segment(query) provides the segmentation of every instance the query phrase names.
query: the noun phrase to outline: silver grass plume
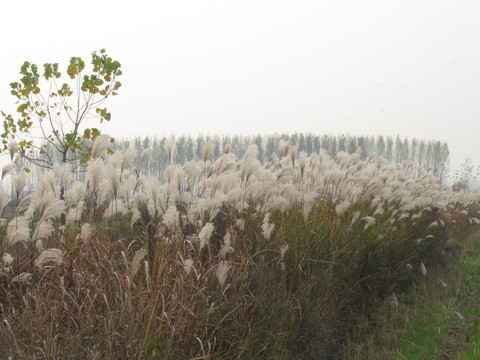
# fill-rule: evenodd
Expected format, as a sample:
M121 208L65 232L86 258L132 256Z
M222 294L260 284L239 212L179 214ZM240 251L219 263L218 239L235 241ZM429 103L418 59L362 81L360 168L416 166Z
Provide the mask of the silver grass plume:
M16 153L17 153L20 148L18 144L14 141L10 141L8 145L8 149L11 159L12 163L14 158Z
M17 216L12 219L7 225L7 237L9 241L8 245L10 246L14 245L18 243L24 243L25 245L28 243L30 236L29 219L25 216Z
M106 219L114 219L117 214L123 214L125 211L125 207L123 202L121 201L113 200L115 201L110 201L109 205L108 205L103 214L103 218Z
M173 185L175 186L175 190L174 190L172 195L179 196L180 196L180 193L184 192L184 185L185 173L180 165L176 165L176 168L174 174L174 179Z
M13 173L13 165L11 164L6 164L2 169L2 179L1 177L2 181L5 177L6 176Z
M8 197L7 193L1 184L0 185L0 215L2 214L3 210L8 203L10 202L10 198Z
M427 228L432 227L438 227L438 222L436 221L434 221L428 225Z
M68 209L66 217L66 224L71 224L69 223L80 221L83 212L84 206L84 201L77 202L79 203L73 205Z
M345 169L348 165L350 161L350 154L344 151L339 151L335 156L335 161L339 166L341 170Z
M58 218L65 212L65 202L55 197L51 194L43 194L41 197L37 194L33 194L30 201L29 212L31 212L34 219L39 223L44 221L51 220Z
M248 147L245 153L244 157L240 163L240 172L241 182L244 186L249 182L250 178L261 168L261 166L257 158L258 152L258 148L256 144L252 144L248 146Z
M230 268L230 264L226 261L221 261L216 270L216 276L219 283L221 287L223 287L229 272Z
M38 192L43 193L52 192L56 197L57 193L56 180L55 174L53 170L49 170L44 173L41 177L40 184L39 182Z
M339 215L339 217L346 212L349 208L351 204L349 200L350 199L346 199L344 200L335 206L335 210L338 217Z
M234 249L235 248L231 247L231 238L230 231L227 231L224 237L224 242L221 247L220 252L220 258L224 260L229 253L234 251Z
M93 231L92 227L89 223L85 223L81 225L80 229L80 233L77 235L76 240L80 241L87 242L93 233Z
M446 288L447 287L447 283L445 283L442 279L438 279L439 282L443 288Z
M312 192L308 192L308 193L304 195L303 206L303 214L305 222L307 221L309 214L311 211L313 207L317 194Z
M420 266L420 270L421 274L425 277L427 274L427 270L423 262L421 262Z
M361 212L359 211L355 211L352 218L351 225L352 225L357 221L360 216Z
M91 157L92 159L96 159L101 157L105 155L108 149L110 142L110 136L105 134L104 134L97 136L93 143L91 151Z
M165 143L164 144L164 150L166 151L168 158L168 163L171 164L172 164L174 149L175 151L175 143L174 139L166 139Z
M139 269L141 264L147 253L147 250L143 248L139 250L135 253L135 254L130 267L131 271L131 278L133 278L135 276Z
M370 216L366 216L366 217L361 218L361 220L365 221L364 231L369 227L374 225L376 221L374 220L376 219Z
M22 171L21 172L13 176L12 181L12 183L15 189L16 197L17 201L19 198L20 194L26 185L27 184L28 176L26 172Z
M163 216L163 218L162 222L171 232L175 232L179 225L179 213L175 205L170 205L167 210Z
M199 226L207 222L212 221L219 212L222 201L222 197L204 199L206 198L197 198L187 210L187 216L190 223L195 224L198 220L200 224Z
M338 186L342 180L346 178L346 172L336 167L334 168L331 167L325 174L324 177L325 185L327 185Z
M212 235L214 230L214 226L213 223L207 223L201 230L198 235L198 237L200 241L200 249L201 251L204 247L204 246L208 244L209 240Z
M119 195L124 198L128 209L131 207L131 200L137 188L138 183L136 179L130 176L122 181L120 185L119 191Z
M12 283L19 283L23 285L32 285L33 281L33 277L32 273L23 272L17 275L12 279Z
M200 176L202 173L202 164L200 160L196 159L193 160L185 163L182 167L183 170L187 176L186 180L187 184L187 187L190 188L194 186L197 180Z
M180 190L183 177L183 172L182 168L178 165L169 165L165 170L166 178L166 182L178 190Z
M80 201L84 201L87 193L87 185L83 182L75 182L67 192L68 205L70 206L74 204L78 204Z
M105 166L102 159L97 159L88 162L87 171L86 175L88 186L92 192L94 196L95 206L99 207L104 198L106 189L105 174Z
M120 169L121 170L121 174L122 176L124 172L129 163L130 163L135 156L135 151L133 148L129 147L123 153L122 161Z
M154 216L155 218L159 218L167 209L167 193L165 187L159 184L158 180L154 177L149 177L145 178L142 178L141 184L142 184L143 193L147 196L148 200L148 206L150 215Z
M245 221L242 219L237 219L235 223L235 227L236 225L240 231L244 231L245 227Z
M294 146L291 146L289 156L292 168L293 167L295 167L295 159L298 147L296 145L292 145Z
M5 268L6 268L10 267L13 263L14 259L13 258L9 253L5 253L2 258L3 266Z
M60 217L65 211L65 202L57 198L51 193L45 193L41 195L37 194L31 194L29 197L29 207L26 214L30 214L31 218L36 221L36 227L31 237L31 241L36 242L40 240L48 238L54 229L52 222L52 220Z
M65 188L67 187L67 185L71 178L71 168L70 164L66 163L61 163L63 164L54 164L53 169L55 176L59 179L60 187Z
M141 218L141 214L139 210L136 208L132 208L131 211L132 217L131 215L130 227L133 228L134 224Z
M31 241L35 243L42 240L46 239L50 236L54 229L54 227L51 221L44 221L37 223L34 233L32 234ZM39 244L39 246L43 247L44 246Z
M59 266L62 265L63 261L63 253L60 249L56 248L49 248L51 249L44 250L38 257L35 262L35 266L40 267L38 268L43 268L45 264L52 263Z
M262 231L262 233L265 239L268 240L270 239L272 231L274 230L275 226L274 224L270 224L269 221L270 217L270 213L267 213L264 217L262 227L261 225Z
M145 277L147 288L149 292L150 290L150 278L149 263L148 261L144 261Z
M229 143L227 143L224 148L224 153L226 154L230 153L231 149L231 144Z
M287 244L280 246L280 256L281 260L283 260L286 252L289 249L289 245Z
M138 207L139 207L148 203L148 197L143 193L142 193L138 192L140 193L135 193L132 200L133 206Z
M31 206L32 201L35 201L35 198L39 196L38 195L37 193L30 193L30 194L26 196L21 200L17 206L16 210L17 214L25 211L24 215L28 215L26 216L30 219L33 212L33 208Z
M203 153L203 160L205 163L212 152L214 148L214 144L213 140L210 139L205 145Z
M395 292L393 292L388 298L389 306L392 308L397 308L399 305L398 299L397 298Z
M182 267L185 273L188 275L193 267L193 260L189 258L186 259L182 261Z
M115 152L108 157L108 165L117 169L120 169L123 159L123 154L120 152Z
M214 174L218 176L222 174L230 173L236 169L236 155L234 154L228 153L223 155L214 162L211 167L209 171L210 174Z
M290 142L288 141L283 140L285 139L280 139L278 147L278 157L279 159L282 158L283 154L286 153L290 144Z
M405 212L401 214L399 218L399 220L401 220L406 219L410 217L410 214Z
M266 161L264 165L265 169L275 169L279 164L279 160L276 154L274 153L272 153L269 157L268 161Z
M303 182L305 170L308 160L308 156L306 152L302 151L301 151L299 156L299 160L298 162L300 179L298 179L302 182Z
M107 182L113 194L114 200L118 199L119 193L119 189L121 181L121 171L115 167L110 165L109 165L105 167L105 173Z

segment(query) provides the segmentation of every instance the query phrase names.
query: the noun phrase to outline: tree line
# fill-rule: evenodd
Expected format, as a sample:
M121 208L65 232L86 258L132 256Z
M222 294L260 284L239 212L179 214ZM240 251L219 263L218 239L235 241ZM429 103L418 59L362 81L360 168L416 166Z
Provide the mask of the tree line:
M259 161L264 164L272 155L277 153L281 141L286 142L295 147L297 155L304 151L307 155L324 151L331 157L342 151L351 154L358 151L363 160L374 153L384 157L388 162L405 163L411 164L413 168L433 171L439 182L443 183L447 174L449 159L449 151L447 143L435 140L424 140L387 136L325 135L297 133L293 134L241 135L199 135L195 137L190 135L184 135L176 137L158 136L151 136L117 139L111 145L111 152L122 152L131 147L135 150L135 156L131 163L139 172L145 175L158 177L162 182L166 167L171 163L182 164L197 157L202 159L205 147L209 142L213 149L208 160L215 162L227 149L241 159L250 144L256 144L259 150L258 155ZM33 167L31 176L37 179L46 170L39 167ZM44 151L49 152L52 159L59 155L48 143ZM25 158L17 157L17 165L20 169L29 164ZM170 160L165 147L168 142L174 144L174 149ZM74 176L75 180L83 180L83 171L77 171ZM66 154L73 158L74 154Z

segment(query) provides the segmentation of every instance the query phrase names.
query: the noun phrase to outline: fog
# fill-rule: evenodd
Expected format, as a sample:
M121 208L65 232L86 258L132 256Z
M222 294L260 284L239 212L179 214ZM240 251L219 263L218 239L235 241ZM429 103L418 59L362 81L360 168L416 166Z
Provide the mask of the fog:
M478 45L480 30L480 3L476 1L336 1L278 1L189 1L161 2L85 1L80 4L60 1L31 1L2 3L1 11L2 66L0 70L0 109L13 114L16 108L8 84L20 78L18 71L25 60L38 64L57 61L64 72L71 55L87 59L92 51L106 48L109 55L121 62L124 74L120 80L123 84L117 97L109 99L106 105L112 113L112 122L98 126L102 131L116 137L175 134L242 134L289 133L395 135L447 141L450 148L452 170L469 156L475 165L480 165L480 148L477 137L480 131L480 49ZM100 125L93 122L88 127Z

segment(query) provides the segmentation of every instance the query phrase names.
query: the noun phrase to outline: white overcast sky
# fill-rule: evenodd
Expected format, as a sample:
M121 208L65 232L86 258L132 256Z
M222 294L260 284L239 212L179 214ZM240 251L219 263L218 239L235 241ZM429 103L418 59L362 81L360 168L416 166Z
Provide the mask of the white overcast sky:
M250 0L101 1L49 1L19 1L1 1L0 8L1 65L0 70L0 110L15 112L14 98L10 94L9 83L18 80L20 66L26 60L40 65L46 62L58 62L63 72L71 55L88 59L92 51L106 48L109 55L121 62L124 75L119 79L123 84L118 96L105 103L112 113L111 123L99 126L101 130L115 137L130 137L134 135L229 134L237 133L250 134L306 132L336 134L395 135L447 141L450 147L452 169L469 156L480 166L480 0L346 0L314 1Z

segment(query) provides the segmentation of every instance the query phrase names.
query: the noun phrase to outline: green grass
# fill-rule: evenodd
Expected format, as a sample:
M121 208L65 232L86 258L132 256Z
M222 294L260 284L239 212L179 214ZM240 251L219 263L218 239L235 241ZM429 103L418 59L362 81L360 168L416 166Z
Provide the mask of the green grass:
M480 359L480 229L475 229L461 243L460 257L436 269L430 269L425 279L420 279L410 290L397 295L400 305L393 310L380 301L377 310L357 323L357 337L348 342L344 350L344 359L398 359L404 360L427 359ZM439 278L448 284L446 288L441 285ZM460 314L465 319L460 319L456 313Z
M480 272L480 241L477 241L473 247L471 257L466 259L460 264L460 268L463 274L461 288L462 289L461 296L463 296L465 309L464 316L466 320L465 326L467 331L467 337L464 348L464 358L472 359L476 359L480 358Z

